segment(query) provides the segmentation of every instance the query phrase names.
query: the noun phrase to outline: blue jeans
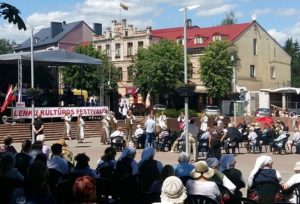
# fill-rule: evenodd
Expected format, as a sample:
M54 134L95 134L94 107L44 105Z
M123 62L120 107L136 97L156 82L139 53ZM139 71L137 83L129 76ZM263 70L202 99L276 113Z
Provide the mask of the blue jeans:
M149 146L153 146L153 143L152 145L155 135L154 133L150 133L146 132L146 136L144 148L148 147L148 143L150 143Z

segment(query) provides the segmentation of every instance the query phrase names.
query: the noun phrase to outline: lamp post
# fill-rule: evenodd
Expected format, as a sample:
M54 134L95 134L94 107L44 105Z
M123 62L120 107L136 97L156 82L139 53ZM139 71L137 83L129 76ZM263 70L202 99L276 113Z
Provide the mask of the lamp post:
M233 72L232 83L232 91L235 95L236 91L236 72L234 64L234 60L235 60L234 56L232 54L231 59ZM234 97L234 102L233 107L234 111L233 109L234 113L234 122L236 126L236 102Z
M193 6L189 6L179 9L180 12L183 11L184 21L184 60L184 84L186 85L188 84L187 75L187 11L190 10L195 9L199 7L199 5L191 5ZM186 152L189 156L190 154L189 148L188 127L188 96L185 96L184 103L185 110L184 125L185 138L186 146ZM196 158L193 159L196 161Z
M33 31L34 29L32 25L31 27L31 87L33 90L34 86L34 57L33 42L34 38ZM34 107L34 99L33 97L31 102L32 114L32 136L31 134L32 138L32 144L35 140L34 132L33 130L33 126L35 118Z

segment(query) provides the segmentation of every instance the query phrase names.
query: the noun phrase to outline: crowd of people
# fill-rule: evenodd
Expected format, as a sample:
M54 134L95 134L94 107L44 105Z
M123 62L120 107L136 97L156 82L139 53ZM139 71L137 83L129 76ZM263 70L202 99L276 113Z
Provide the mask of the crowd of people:
M188 203L195 196L203 196L217 203L240 203L240 197L247 197L260 203L272 203L276 201L295 203L295 195L292 193L286 194L281 193L292 188L296 184L300 182L300 162L296 162L294 169L295 174L284 183L279 171L274 169L272 157L265 155L258 156L248 179L244 178L242 171L236 167L236 162L234 154L223 154L220 158L212 157L193 163L190 162L190 156L185 152L178 153L178 164L164 164L155 156L156 150L150 146L143 148L140 161L136 159L136 148L131 146L124 147L118 159L116 149L108 146L98 161L95 170L89 166L90 157L84 153L79 153L75 157L63 138L53 143L49 149L43 142L43 138L39 138L32 144L30 140L24 140L20 153L14 148L11 137L6 136L0 150L0 186L1 202L6 203L113 203L168 203L179 204ZM248 195L243 195L241 189L248 188Z

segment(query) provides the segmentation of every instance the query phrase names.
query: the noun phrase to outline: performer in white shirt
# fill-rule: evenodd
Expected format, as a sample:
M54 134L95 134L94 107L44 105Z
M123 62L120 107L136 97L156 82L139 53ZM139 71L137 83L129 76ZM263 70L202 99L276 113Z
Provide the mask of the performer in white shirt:
M72 140L71 135L71 123L72 115L68 114L70 113L65 113L65 115L63 119L64 119L65 125L64 133L64 137L68 137L69 140Z
M82 117L82 116L81 112L78 116L77 122L77 126L78 130L77 131L77 139L78 143L82 143L82 142L84 139L84 129L85 123Z

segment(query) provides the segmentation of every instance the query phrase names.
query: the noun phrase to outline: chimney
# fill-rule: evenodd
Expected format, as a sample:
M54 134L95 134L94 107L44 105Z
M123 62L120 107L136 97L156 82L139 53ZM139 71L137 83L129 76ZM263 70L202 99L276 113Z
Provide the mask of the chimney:
M51 37L53 38L63 31L62 23L60 22L51 22Z
M149 35L151 33L152 29L152 27L151 26L147 26L146 29L146 31Z
M187 19L186 22L187 27L192 27L192 19Z
M95 35L102 35L102 24L100 23L93 23L93 28Z
M125 29L126 27L126 19L122 19L122 24Z

